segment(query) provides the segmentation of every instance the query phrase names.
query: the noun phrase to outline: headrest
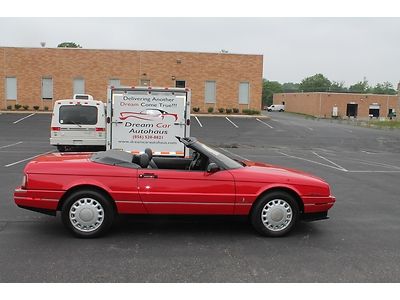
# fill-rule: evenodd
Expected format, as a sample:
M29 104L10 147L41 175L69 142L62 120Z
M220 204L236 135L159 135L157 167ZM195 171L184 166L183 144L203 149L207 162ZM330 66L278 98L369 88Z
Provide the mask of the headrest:
M146 148L144 151L148 156L149 160L151 160L153 156L152 150L150 148Z
M139 164L141 167L142 168L147 168L150 162L149 156L145 153L141 154L140 153L139 160Z

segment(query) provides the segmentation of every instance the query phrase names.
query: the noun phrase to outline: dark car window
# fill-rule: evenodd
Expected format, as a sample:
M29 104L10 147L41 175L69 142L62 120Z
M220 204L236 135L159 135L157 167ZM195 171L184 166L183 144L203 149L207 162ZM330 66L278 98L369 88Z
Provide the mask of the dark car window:
M98 110L96 106L70 105L62 105L59 110L59 124L70 124L89 125L93 125L97 124Z

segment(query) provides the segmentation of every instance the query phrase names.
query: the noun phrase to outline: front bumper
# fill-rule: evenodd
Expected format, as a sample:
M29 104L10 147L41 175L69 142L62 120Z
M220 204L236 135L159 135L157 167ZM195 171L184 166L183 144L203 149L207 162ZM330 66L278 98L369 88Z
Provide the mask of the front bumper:
M322 196L304 196L302 197L304 205L304 212L305 214L310 213L314 213L325 212L329 210L334 204L336 200L335 196L329 195L331 196L320 197Z
M55 215L58 207L59 200L64 192L65 191L58 191L36 190L28 190L22 189L19 187L14 190L14 200L17 206L27 209L48 214Z

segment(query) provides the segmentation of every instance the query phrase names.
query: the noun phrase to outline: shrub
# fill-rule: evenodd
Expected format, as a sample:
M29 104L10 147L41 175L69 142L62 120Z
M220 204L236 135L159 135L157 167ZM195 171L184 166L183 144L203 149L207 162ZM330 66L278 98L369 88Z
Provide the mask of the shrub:
M243 108L242 113L249 115L253 115L260 114L260 111L251 109L244 109Z
M18 110L22 107L20 104L15 104L14 107L17 111Z
M12 108L11 104L10 106L9 104L7 107L7 110L11 110Z
M220 113L224 113L225 109L223 108L218 108L218 110Z
M47 111L49 110L49 107L48 106L44 106L44 110Z
M33 106L34 110L37 110L35 111L39 110L39 106L35 105L37 106Z
M226 108L226 113L228 114L232 113L232 109L230 108Z
M239 113L239 109L237 108L233 108L233 112L235 113Z
M29 105L24 105L23 108L24 110L28 110L29 109Z
M208 113L212 113L214 110L214 108L212 107L208 107Z
M193 107L193 111L197 113L198 112L200 111L200 107Z

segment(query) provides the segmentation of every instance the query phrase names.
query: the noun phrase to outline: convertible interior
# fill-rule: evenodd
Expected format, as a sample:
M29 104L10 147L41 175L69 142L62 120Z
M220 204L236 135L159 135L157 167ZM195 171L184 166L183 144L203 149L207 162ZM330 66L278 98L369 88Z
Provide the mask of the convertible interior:
M193 152L192 158L162 157L153 156L152 149L146 148L145 153L139 154L133 154L118 150L109 150L107 151L94 153L91 158L93 162L118 166L132 168L166 169L184 170L205 171L209 162L209 158L198 152Z

